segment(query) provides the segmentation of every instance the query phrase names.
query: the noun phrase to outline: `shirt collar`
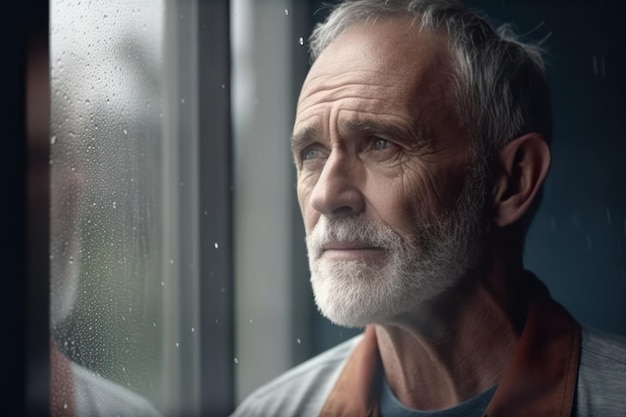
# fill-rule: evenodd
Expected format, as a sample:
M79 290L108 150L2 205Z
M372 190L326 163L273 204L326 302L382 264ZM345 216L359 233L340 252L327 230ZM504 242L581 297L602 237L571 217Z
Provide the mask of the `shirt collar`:
M565 309L551 298L547 289L537 278L529 274L534 288L524 329L514 349L511 360L487 409L485 417L518 417L525 416L544 417L567 417L571 416L577 378L581 339L580 326ZM378 348L374 326L367 326L363 337L348 359L321 412L319 417L379 417L375 382L378 369Z

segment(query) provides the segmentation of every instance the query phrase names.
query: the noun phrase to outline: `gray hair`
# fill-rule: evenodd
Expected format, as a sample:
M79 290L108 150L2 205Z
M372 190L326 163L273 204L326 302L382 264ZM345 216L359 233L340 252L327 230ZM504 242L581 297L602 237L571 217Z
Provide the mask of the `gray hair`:
M341 3L335 7L324 23L317 25L309 39L312 59L316 59L329 44L347 28L355 24L375 22L379 18L408 17L422 29L447 35L453 60L452 86L448 97L455 109L461 124L469 132L477 157L491 159L499 149L520 135L532 132L541 133L549 143L551 136L552 124L549 92L545 67L539 46L521 42L515 36L508 25L495 29L482 17L466 8L459 0L354 0Z

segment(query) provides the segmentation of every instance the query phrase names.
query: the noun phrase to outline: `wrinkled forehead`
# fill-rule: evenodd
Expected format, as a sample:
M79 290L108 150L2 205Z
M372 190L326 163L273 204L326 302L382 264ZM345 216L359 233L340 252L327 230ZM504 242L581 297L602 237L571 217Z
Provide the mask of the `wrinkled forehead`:
M359 75L363 83L400 88L406 93L417 94L441 92L451 72L451 56L449 50L447 36L421 29L409 18L391 18L379 19L375 22L357 23L345 29L324 49L311 68L302 88L299 103L313 92L320 88L320 83L330 83L350 79L351 75Z
M344 30L320 55L313 65L303 85L298 103L295 130L304 127L321 106L331 107L335 105L350 109L391 114L420 123L432 118L434 113L447 113L450 107L447 99L451 69L447 36L419 29L408 19L393 18L369 23L356 24Z

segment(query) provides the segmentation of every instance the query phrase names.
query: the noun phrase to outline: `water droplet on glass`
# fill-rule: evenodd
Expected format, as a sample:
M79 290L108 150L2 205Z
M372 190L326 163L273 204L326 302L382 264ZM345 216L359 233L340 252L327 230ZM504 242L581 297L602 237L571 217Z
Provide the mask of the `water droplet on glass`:
M156 326L156 322L153 322L153 327L155 327L156 329L157 324Z
M123 130L123 131L126 136L128 133L126 129Z
M287 15L289 15L289 10L287 9L284 10L285 15L289 16Z
M164 287L164 285L165 285L163 281L161 281L161 286Z
M252 324L253 322L253 320L251 319L249 319L249 323Z
M179 342L175 342L177 343L175 344L178 349L180 345Z
M296 342L298 343L296 344L301 344L301 339L299 338L297 338Z
M301 36L299 39L299 44L302 45L304 44L304 40Z
M218 249L219 245L218 242L215 242L214 245L215 249Z
M193 327L191 327L191 332L195 332L195 328Z
M208 211L204 211L204 215L207 216L208 215Z
M116 202L114 202L112 203L113 209L116 209L117 205L116 206Z
M225 84L222 84L221 87L223 89L225 89Z
M53 146L56 142L57 137L58 136L54 135L51 138L51 144L53 144Z
M226 291L226 290L223 286L221 289L222 294L223 293L227 292Z
M72 256L70 256L69 259L69 264L73 264L74 260Z
M67 409L68 406L67 403L64 403L64 409Z
M238 364L238 360L235 356L234 361L235 362L233 363Z
M172 264L174 263L174 260L172 259L170 259L169 263Z
M181 100L182 105L183 104L185 103L185 99L183 97Z
M85 102L89 107L90 103L90 100L86 99L88 100L85 100Z

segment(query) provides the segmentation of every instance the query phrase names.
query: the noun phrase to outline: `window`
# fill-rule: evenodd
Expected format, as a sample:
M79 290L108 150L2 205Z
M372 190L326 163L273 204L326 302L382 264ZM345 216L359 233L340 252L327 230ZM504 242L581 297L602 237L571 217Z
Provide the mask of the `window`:
M224 361L225 352L232 358L230 311L231 284L230 267L228 96L227 24L217 24L228 11L224 4L209 5L194 1L91 2L54 0L50 8L51 119L50 160L51 183L50 252L51 292L50 314L52 387L50 395L53 411L83 416L136 415L198 415L232 409L231 361ZM224 58L211 62L201 57L199 46L203 39L203 51Z

